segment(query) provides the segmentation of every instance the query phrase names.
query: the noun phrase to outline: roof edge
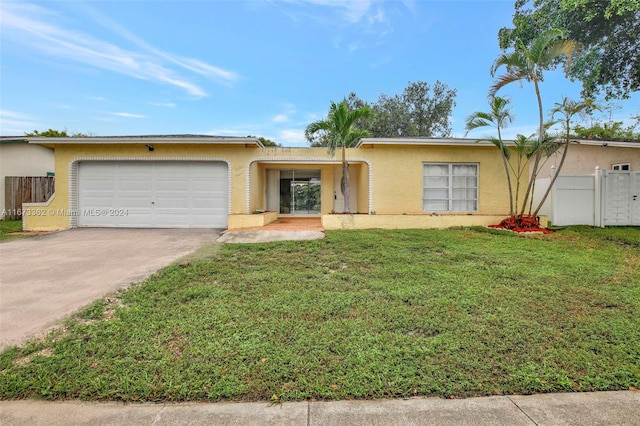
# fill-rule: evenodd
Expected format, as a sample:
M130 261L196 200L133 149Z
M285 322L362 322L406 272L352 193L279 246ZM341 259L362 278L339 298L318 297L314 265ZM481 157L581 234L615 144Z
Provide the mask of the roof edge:
M419 138L361 138L354 147L361 148L366 145L414 145L457 146L494 146L492 142L487 138ZM608 146L615 147L636 148L640 148L640 141L615 141L571 138L571 143L576 144L607 147ZM513 139L503 139L504 144L512 147L514 143Z
M62 144L183 144L187 143L194 144L220 144L243 145L252 145L261 148L265 147L257 138L249 137L200 136L196 135L175 136L171 135L163 136L120 136L102 137L98 136L90 137L31 137L27 136L23 137L0 137L0 142L7 142L12 141L16 142L23 141L33 144L51 145Z

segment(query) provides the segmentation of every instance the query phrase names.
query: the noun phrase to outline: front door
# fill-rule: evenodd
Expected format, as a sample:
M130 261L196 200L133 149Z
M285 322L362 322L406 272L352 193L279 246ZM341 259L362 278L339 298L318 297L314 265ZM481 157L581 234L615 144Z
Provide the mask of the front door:
M320 215L321 211L321 171L318 169L280 170L270 169L267 174L267 208L270 210L275 210L282 215Z
M342 165L334 168L334 212L341 213L345 211L344 195L343 195L341 190L342 170ZM350 185L350 212L354 212L357 211L357 195L358 191L355 167L351 166L349 167Z

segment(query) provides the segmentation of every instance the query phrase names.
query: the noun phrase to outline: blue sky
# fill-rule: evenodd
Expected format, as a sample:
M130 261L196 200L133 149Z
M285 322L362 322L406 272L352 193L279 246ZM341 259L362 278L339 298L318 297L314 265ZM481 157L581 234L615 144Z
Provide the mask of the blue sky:
M453 136L464 136L464 119L470 112L487 109L487 91L492 82L488 68L500 52L497 43L497 29L511 24L513 1L326 0L166 1L50 1L34 2L3 0L0 4L0 135L20 135L28 131L52 128L98 135L179 134L185 133L230 136L261 135L287 146L307 146L302 133L309 122L324 117L332 100L338 101L353 91L371 103L381 94L399 94L410 81L442 82L458 91L453 116ZM510 138L517 133L532 134L536 129L537 109L531 85L506 87L501 93L512 97L516 119L505 134ZM565 79L561 71L548 73L541 89L546 110L565 96L578 98L580 86ZM640 98L637 94L612 111L612 119L624 120L640 112ZM469 137L484 136L488 131L475 131Z

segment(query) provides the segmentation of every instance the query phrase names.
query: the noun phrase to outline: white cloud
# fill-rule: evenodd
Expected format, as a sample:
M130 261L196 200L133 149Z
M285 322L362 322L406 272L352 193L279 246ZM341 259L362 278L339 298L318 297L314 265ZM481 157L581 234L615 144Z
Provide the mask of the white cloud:
M287 114L278 114L272 118L272 121L275 123L281 123L289 121L289 118Z
M243 137L249 135L256 135L255 129L250 129L251 126L244 126L246 127L228 128L219 128L204 132L204 134L214 136L236 136Z
M30 117L21 113L18 113L14 111L4 110L0 110L0 135L5 136L14 136L32 130L39 125Z
M151 102L150 104L154 106L165 107L172 108L176 106L176 104L172 102Z
M112 112L111 115L128 118L147 118L145 117L147 116L138 114L123 112Z
M388 23L383 6L383 1L379 0L280 0L280 2L299 7L311 6L320 7L333 12L333 16L329 17L324 14L320 15L315 13L306 12L306 16L311 16L317 21L332 24L348 25L361 24L371 27L375 25ZM291 10L288 15L295 17L295 15L291 15Z
M515 139L519 133L528 137L536 134L538 130L538 127L535 123L530 125L525 125L509 127L501 131L503 139ZM484 133L483 136L486 136L487 134L491 135L490 131ZM474 137L473 135L468 137Z
M208 64L200 60L192 58L187 58L165 52L152 46L137 36L115 21L102 14L99 13L84 3L83 8L97 23L110 30L148 52L158 57L163 58L178 66L217 81L223 84L227 84L235 82L240 77L237 73L218 67Z
M374 1L368 0L320 0L292 0L288 1L284 1L295 3L306 3L314 5L333 8L339 12L344 20L350 23L356 23L361 21L369 12Z
M194 97L203 97L208 95L204 89L176 70L169 67L172 65L212 79L222 84L231 84L240 77L235 73L192 58L185 58L154 48L119 25L100 15L93 14L101 24L132 42L142 50L138 51L126 49L112 43L97 39L85 33L66 29L56 22L57 16L52 12L39 6L28 4L3 2L0 24L7 33L11 32L17 36L11 39L37 50L42 54L62 60L67 60L149 81L170 85L181 89Z
M364 44L360 41L354 41L356 42L349 43L347 47L348 51L351 53L355 51L364 47Z
M306 145L306 140L304 136L304 130L298 129L284 129L279 131L278 138L277 142L287 143L291 144L302 145Z
M0 110L0 116L15 119L29 119L29 117L23 114L12 111L6 110Z

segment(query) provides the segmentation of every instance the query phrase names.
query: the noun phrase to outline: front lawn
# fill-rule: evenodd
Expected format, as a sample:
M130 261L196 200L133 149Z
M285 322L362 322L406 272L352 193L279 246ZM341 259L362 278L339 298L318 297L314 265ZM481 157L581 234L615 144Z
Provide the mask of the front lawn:
M164 269L140 286L97 302L45 340L6 350L0 356L0 397L142 401L292 400L400 397L419 395L464 396L519 393L629 389L640 385L640 229L567 228L552 235L526 236L478 228L440 231L329 231L325 240L222 246L219 250Z

